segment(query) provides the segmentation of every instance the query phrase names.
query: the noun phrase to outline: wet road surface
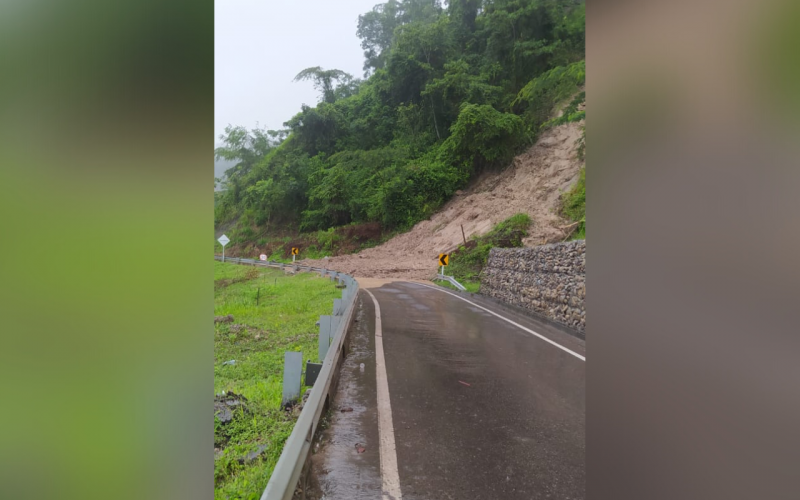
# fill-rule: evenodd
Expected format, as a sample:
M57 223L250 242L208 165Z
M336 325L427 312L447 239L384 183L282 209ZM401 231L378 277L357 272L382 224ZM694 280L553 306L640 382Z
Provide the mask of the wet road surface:
M341 367L339 383L333 402L328 425L322 432L315 446L316 451L312 458L312 469L310 489L307 493L308 500L329 499L351 499L356 500L381 498L380 458L378 452L378 424L375 361L375 315L371 300L362 292L358 296L356 315L348 335L350 339L346 357ZM358 453L357 444L363 446L364 452Z
M380 305L382 334L401 493L404 499L584 499L584 408L585 363L577 356L585 356L584 341L528 317L502 309L479 297L461 296L541 335L567 349L557 347L488 312L441 290L406 282L393 282L371 290ZM319 496L328 499L381 498L381 468L376 387L375 332L375 306L363 289L358 298L357 320L351 330L351 352L345 361L329 427L323 432L319 451L312 458ZM354 409L342 414L341 407ZM355 444L364 446L360 454Z

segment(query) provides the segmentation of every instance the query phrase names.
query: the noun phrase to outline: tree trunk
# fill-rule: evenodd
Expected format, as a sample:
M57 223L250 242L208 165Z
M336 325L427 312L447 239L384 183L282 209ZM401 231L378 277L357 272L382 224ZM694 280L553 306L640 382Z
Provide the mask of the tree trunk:
M436 118L436 114L434 106L434 104L432 96L431 97L431 103L434 122L436 134L438 140L442 140L441 139Z

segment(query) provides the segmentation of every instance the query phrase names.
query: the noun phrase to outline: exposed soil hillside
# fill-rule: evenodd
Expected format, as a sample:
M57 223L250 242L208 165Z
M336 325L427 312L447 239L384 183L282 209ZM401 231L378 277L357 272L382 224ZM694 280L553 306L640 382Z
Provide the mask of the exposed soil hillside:
M470 236L485 234L497 223L519 212L527 213L533 221L524 245L533 246L563 239L567 232L561 228L569 223L557 214L561 194L577 181L583 163L576 155L583 122L562 125L544 132L534 146L514 159L510 167L499 173L487 173L479 178L464 192L457 195L428 220L420 222L408 232L397 236L379 246L365 250L357 254L332 257L321 260L307 260L303 263L336 270L360 277L430 279L436 272L438 254L450 252L463 243L461 225L468 240Z

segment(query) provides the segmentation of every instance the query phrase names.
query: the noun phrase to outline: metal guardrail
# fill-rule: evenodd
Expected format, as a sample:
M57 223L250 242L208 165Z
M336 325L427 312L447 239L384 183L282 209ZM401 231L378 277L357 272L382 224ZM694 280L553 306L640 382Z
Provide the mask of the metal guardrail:
M255 266L316 272L336 278L345 284L340 305L341 317L319 374L291 434L285 443L283 451L274 469L266 488L261 496L261 500L290 500L293 496L302 472L308 459L314 437L326 402L329 398L337 368L343 356L343 349L346 333L354 316L355 300L359 287L355 279L351 276L326 269L300 265L258 260L226 257L225 262L251 265ZM220 256L215 256L215 260L223 260Z
M462 291L466 291L466 288L457 281L456 281L454 277L440 274L437 274L435 279L446 281L450 282L453 285L457 288Z

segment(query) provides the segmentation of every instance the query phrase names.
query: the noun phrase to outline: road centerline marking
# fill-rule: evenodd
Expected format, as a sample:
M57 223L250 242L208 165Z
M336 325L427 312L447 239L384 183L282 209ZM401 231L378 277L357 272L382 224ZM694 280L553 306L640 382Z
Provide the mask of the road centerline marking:
M399 476L395 440L384 352L382 340L382 329L380 307L376 298L369 290L363 289L371 297L375 308L375 336L376 358L377 403L379 431L379 446L380 466L382 482L382 500L398 500L402 499Z
M585 357L530 329L514 321L494 312L489 309L464 298L458 295L442 289L439 287L432 286L421 283L415 283L415 284L439 291L447 294L466 302L487 312L533 335L545 341L570 354L585 362L586 358Z

